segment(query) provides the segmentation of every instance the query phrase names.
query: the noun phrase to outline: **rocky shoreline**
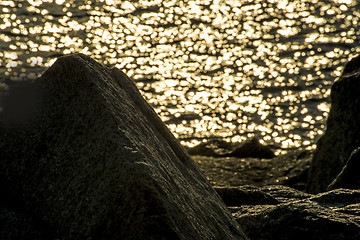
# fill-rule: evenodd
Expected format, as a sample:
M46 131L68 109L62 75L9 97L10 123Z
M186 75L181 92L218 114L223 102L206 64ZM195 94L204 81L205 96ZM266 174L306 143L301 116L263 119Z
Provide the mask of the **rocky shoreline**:
M360 87L360 57L353 59L345 68L342 76L334 85L331 95L332 103L326 132L319 142L316 151L294 151L282 156L275 156L271 150L254 139L237 146L218 141L206 143L185 151L139 93L131 79L117 69L109 69L81 53L59 58L43 75L32 83L8 83L1 95L0 132L0 169L1 191L0 204L0 239L345 239L360 239L360 200L359 179L355 170L359 164L357 122L360 110L358 91Z
M194 160L210 182L215 186L233 186L252 185L256 186L273 185L282 185L291 187L303 191L305 190L308 174L313 153L313 151L301 150L303 151L293 151L281 156L275 157L272 159L248 158L220 157L192 156Z
M331 96L332 105L327 123L327 130L317 144L317 150L291 151L285 155L269 158L257 155L259 151L251 157L243 158L220 156L234 150L225 143L220 141L215 144L213 142L203 143L189 150L192 157L218 192L249 239L359 239L360 233L360 179L357 173L360 164L359 133L357 125L360 115L359 93L360 69L360 56L351 60L346 66L341 77L333 86ZM252 148L259 149L258 142Z

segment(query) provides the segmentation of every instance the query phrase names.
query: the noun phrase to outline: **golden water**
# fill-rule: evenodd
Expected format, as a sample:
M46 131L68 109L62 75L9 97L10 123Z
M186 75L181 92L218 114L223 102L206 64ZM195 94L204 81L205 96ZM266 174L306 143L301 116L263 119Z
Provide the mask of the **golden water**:
M208 1L204 0L184 1L171 0L163 1L62 1L0 1L0 75L15 80L22 78L36 78L60 56L71 53L80 52L87 54L107 65L120 68L136 81L137 86L174 134L186 145L192 145L209 138L221 138L230 141L241 141L255 135L264 143L273 145L279 152L294 148L314 148L316 139L323 134L325 121L328 113L330 88L335 79L339 76L345 63L360 52L360 3L355 0L279 0Z

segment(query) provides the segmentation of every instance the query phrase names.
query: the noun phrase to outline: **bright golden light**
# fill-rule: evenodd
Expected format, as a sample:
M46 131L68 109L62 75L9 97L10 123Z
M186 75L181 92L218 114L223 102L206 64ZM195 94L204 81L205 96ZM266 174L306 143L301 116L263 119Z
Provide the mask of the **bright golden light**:
M224 137L231 141L241 141L250 136L259 135L261 142L272 144L282 149L303 147L314 148L313 140L322 133L329 108L329 89L335 79L340 76L343 66L347 60L360 52L359 42L360 30L356 27L360 20L360 11L355 0L332 0L331 4L309 0L229 1L192 0L188 1L116 1L112 0L96 1L67 1L61 0L33 1L2 1L2 11L0 15L0 42L3 50L0 54L0 72L4 75L18 79L28 71L33 71L32 77L37 76L59 56L76 52L83 52L106 64L122 69L136 81L144 96L152 105L176 136L189 145L198 143L200 139L210 137Z

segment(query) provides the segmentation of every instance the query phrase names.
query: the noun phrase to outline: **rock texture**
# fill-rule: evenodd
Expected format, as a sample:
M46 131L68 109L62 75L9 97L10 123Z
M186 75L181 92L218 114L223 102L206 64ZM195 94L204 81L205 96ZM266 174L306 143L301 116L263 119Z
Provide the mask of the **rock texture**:
M239 194L236 201L229 202L229 206L233 215L241 225L250 239L255 240L265 239L269 240L288 239L307 239L322 240L335 239L339 240L360 239L360 190L352 190L340 189L316 195L307 194L284 186L277 185L258 188L256 192L259 197L252 197L251 202L247 201L249 195L252 195L255 189L247 186L237 188ZM277 203L272 201L264 205L264 198L259 196L260 192L268 198L270 197L276 199ZM245 191L249 191L249 193L244 196ZM235 193L231 199L236 199ZM229 197L225 194L224 198ZM223 192L219 191L220 195Z
M360 118L360 99L359 95L360 89L360 55L350 61L345 67L340 79L333 84L331 91L331 107L327 123L327 128L325 134L318 140L317 147L311 166L307 187L307 192L316 193L326 191L327 187L342 169L349 157L352 151L360 146L360 130L359 126Z
M258 205L272 205L277 204L280 202L268 194L262 191L256 187L250 186L242 186L240 187L215 187L215 189L219 194L227 206L231 206L252 205L254 202Z
M214 186L231 186L252 185L259 186L275 184L285 185L300 190L305 190L305 186L308 178L308 171L312 157L313 151L302 150L304 151L292 151L286 154L270 159L246 158L224 157L191 156L206 176Z
M152 109L141 97L134 84L127 76L117 69L108 69L85 55L78 54L60 58L38 79L31 86L27 99L16 103L20 108L14 112L11 108L21 92L9 93L3 102L3 110L0 122L0 177L2 190L0 215L1 227L1 239L240 239L246 238L228 211L218 195ZM25 114L18 110L24 107L30 111Z
M347 162L340 173L328 187L328 190L331 190L339 188L356 189L360 189L360 181L359 172L358 174L360 167L360 148L357 148L357 149L353 151Z
M190 155L204 156L219 157L223 156L230 153L235 150L236 146L234 143L229 142L222 140L217 139L214 139L203 142L191 148L186 149Z

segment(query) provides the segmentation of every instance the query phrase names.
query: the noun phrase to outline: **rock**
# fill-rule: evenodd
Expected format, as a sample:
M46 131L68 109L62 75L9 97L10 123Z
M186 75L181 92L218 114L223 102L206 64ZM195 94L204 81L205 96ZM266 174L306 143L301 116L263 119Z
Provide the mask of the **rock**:
M359 126L360 118L360 99L359 95L360 89L360 55L350 61L345 67L341 77L333 85L331 91L331 107L327 121L327 128L324 135L319 139L315 153L311 165L307 187L307 191L311 193L316 193L326 191L327 187L334 179L344 166L352 151L360 146L360 130Z
M262 205L240 206L236 208L232 208L233 215L241 225L248 236L251 240L264 239L314 239L318 240L327 239L360 239L360 217L359 213L360 205L360 191L340 189L317 195L304 194L300 197L293 198L294 194L294 190L290 190L281 186L275 186L276 188L267 192L281 202L276 205ZM266 189L258 188L262 191L266 191Z
M261 191L273 197L278 201L281 203L285 203L287 202L303 200L312 197L312 195L296 189L289 187L281 185L266 185L268 186L263 186L259 188ZM258 205L260 204L254 203L254 205Z
M11 81L7 79L2 81L4 86L0 90L0 105L2 109L0 112L0 116L2 120L2 123L7 124L8 128L10 126L18 127L18 125L31 119L34 115L36 110L35 108L39 103L41 99L41 92L37 85L28 81ZM11 90L10 92L9 85L11 85Z
M360 167L360 148L357 148L357 149L353 151L347 162L340 173L328 187L328 190L332 190L338 188L359 189L360 189L360 179L358 171L359 171Z
M245 205L250 205L254 204L259 205L271 205L280 203L276 200L276 199L260 190L258 188L250 186L242 186L240 187L215 187L215 189L221 197L226 205L231 207Z
M226 154L230 154L235 148L234 144L232 143L217 139L212 139L205 142L203 142L191 148L187 149L187 150L190 155L207 156L219 157L224 155Z
M32 240L37 239L41 240L54 239L54 238L43 226L41 227L42 222L27 215L22 211L15 211L12 209L6 207L2 204L0 208L0 239L9 240Z
M272 176L265 184L278 184L287 186L299 190L304 191L306 186L311 160L313 156L313 150L296 150L294 151L290 151L286 154L274 158L272 167L268 174Z
M207 141L189 149L188 148L188 153L191 155L205 156L220 157L230 157L245 158L249 157L253 158L270 159L274 157L275 155L273 151L270 147L260 144L258 138L253 138L238 145L238 144L231 143L221 140L216 139Z
M31 106L30 112L18 117L19 110L14 112L9 108L14 98L5 96L2 115L0 119L0 186L2 191L1 202L1 223L6 222L6 229L2 223L1 235L5 236L13 234L17 229L27 226L29 230L24 229L25 233L47 239L242 239L246 238L218 195L153 110L141 96L133 82L122 71L107 68L81 53L60 58L39 78L33 84L28 93L28 100L16 103L19 107Z
M233 151L229 154L225 154L224 156L229 157L245 158L249 157L266 159L270 159L274 157L275 157L275 155L273 151L267 146L260 144L258 139L256 138L252 138L252 139L243 143Z
M304 151L291 151L284 155L278 156L272 159L245 158L225 157L217 157L191 156L206 176L214 186L232 186L253 185L258 186L278 184L281 185L285 185L300 190L304 190L308 176L308 171L312 157L313 151L302 150Z

